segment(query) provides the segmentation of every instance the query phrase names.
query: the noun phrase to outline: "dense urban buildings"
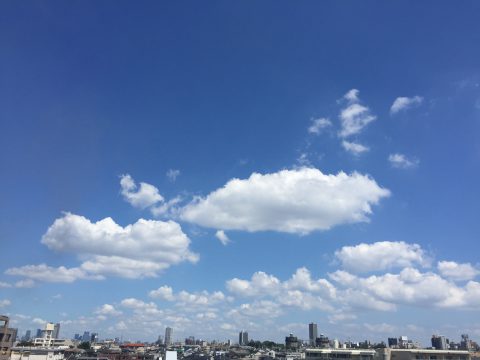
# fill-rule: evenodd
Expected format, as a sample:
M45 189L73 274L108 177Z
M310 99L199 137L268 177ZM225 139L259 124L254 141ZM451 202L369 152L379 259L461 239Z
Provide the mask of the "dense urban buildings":
M16 330L8 328L9 318L5 316L0 316L4 323L0 330L1 360L480 360L480 348L477 343L471 340L467 334L462 334L459 342L451 341L443 335L433 335L431 339L432 347L424 348L404 335L397 338L388 337L388 345L382 342L373 344L366 340L361 342L343 341L331 339L325 334L318 334L317 324L312 322L308 326L308 339L301 339L293 334L286 335L284 344L270 341L256 341L250 338L246 331L240 331L238 344L232 345L231 341L207 341L190 336L181 341L174 339L172 327L165 328L165 342L160 335L158 341L149 344L137 341L114 339L100 339L98 332L84 331L83 335L75 334L74 339L59 339L60 323L47 323L39 333L41 337L28 340L32 331L27 331L21 342L15 342Z

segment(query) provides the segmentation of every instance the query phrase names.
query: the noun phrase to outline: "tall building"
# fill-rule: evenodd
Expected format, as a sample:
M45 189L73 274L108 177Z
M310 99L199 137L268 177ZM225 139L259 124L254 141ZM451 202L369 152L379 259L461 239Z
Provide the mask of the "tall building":
M90 335L89 331L84 331L84 333L81 340L83 342L89 342L90 340Z
M59 339L60 329L60 323L56 323L54 326L54 328L52 336L55 339Z
M23 339L25 341L29 341L31 338L31 330L27 330Z
M165 334L165 342L164 342L166 347L170 346L172 343L173 332L173 328L169 327L166 327Z
M239 334L239 344L240 346L244 346L248 345L249 340L248 337L248 332L242 330Z
M309 326L309 345L311 346L315 346L316 339L318 334L317 324L315 323L310 323Z
M431 341L432 347L438 350L444 350L448 349L447 340L445 336L439 335L432 335Z

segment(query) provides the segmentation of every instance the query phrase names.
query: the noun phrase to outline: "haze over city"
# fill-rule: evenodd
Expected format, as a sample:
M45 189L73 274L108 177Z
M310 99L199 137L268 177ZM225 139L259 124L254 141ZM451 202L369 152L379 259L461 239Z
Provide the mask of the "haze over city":
M379 342L404 335L428 346L434 333L460 341L462 333L480 339L480 268L478 255L480 200L480 3L472 1L291 1L225 2L41 1L0 3L0 245L0 311L20 335L58 323L65 338L90 331L103 337L155 342L168 326L174 329L172 342L192 336L206 340L238 340L240 330L248 331L251 340L284 342L289 333L308 341L310 323L318 324L318 331L332 339Z

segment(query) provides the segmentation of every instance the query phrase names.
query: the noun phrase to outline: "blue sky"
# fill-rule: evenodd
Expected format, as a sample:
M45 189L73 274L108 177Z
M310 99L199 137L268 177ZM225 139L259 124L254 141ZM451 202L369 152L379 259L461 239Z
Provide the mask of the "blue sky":
M211 339L235 339L238 330L248 329L252 338L281 340L290 331L306 339L308 322L317 321L320 332L339 339L380 340L403 334L427 344L431 333L442 333L457 340L463 331L480 338L480 267L476 247L479 232L480 132L479 3L473 2L404 1L208 2L45 2L27 3L5 2L0 5L0 35L2 46L0 61L0 241L2 257L0 272L0 312L9 314L20 331L42 327L45 321L61 322L64 337L87 330L100 332L100 336L153 340L170 325L179 339L191 335Z

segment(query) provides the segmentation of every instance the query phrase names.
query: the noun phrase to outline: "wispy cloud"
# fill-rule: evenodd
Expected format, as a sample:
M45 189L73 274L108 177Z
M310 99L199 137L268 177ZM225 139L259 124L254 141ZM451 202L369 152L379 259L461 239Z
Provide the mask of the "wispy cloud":
M419 96L415 96L411 97L397 97L394 101L390 109L390 113L393 115L401 111L404 111L409 109L415 107L419 106L423 101L423 97Z
M357 156L369 151L369 147L363 145L359 143L346 141L347 140L343 140L342 143L342 147L347 151Z
M347 102L346 107L343 108L340 113L341 129L339 133L339 137L345 138L359 133L370 123L376 119L376 116L372 114L369 108L360 104L359 96L359 91L356 89L352 89L344 95L344 98Z
M319 134L325 129L332 126L332 122L327 118L318 118L316 119L312 119L311 122L312 122L308 129L308 132L312 134L318 135Z
M420 161L418 159L414 158L407 158L407 156L399 153L389 154L388 160L390 163L392 167L404 169L414 168L418 166Z
M169 180L169 181L174 182L176 181L177 177L181 174L180 170L176 169L169 169L166 173L166 175Z
M230 241L229 237L226 234L223 230L219 230L215 233L215 237L224 245L227 245Z

